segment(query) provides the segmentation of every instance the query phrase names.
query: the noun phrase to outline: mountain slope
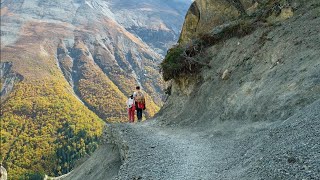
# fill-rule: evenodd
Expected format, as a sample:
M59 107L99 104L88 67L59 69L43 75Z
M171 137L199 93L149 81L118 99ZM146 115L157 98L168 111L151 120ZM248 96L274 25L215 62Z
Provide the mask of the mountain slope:
M136 35L154 49L160 54L165 55L168 48L172 45L176 43L180 32L185 13L190 5L190 0L189 2L185 0L173 1L164 0L156 1L151 0L147 1L142 1L134 0L129 2L124 0L111 0L110 3L110 9L114 14L114 18L118 20L116 21L129 31Z
M1 7L1 150L1 161L7 169L10 177L14 179L39 177L44 173L54 176L66 173L72 169L75 164L76 160L91 153L96 149L103 125L103 121L113 122L126 121L127 115L125 105L126 97L131 94L136 85L141 85L146 94L147 102L146 117L153 116L162 104L162 82L157 65L162 56L156 52L147 44L120 24L109 7L109 1L96 0L88 1L84 0L48 1L37 0L25 1L1 0ZM174 27L178 29L182 22Z
M70 52L75 45L75 41L81 41L92 57L98 69L101 69L119 89L125 96L129 95L136 84L141 84L145 91L152 96L149 108L148 115L153 115L159 105L161 105L161 98L158 94L162 92L161 79L159 76L157 64L162 57L140 39L155 37L157 32L153 32L152 27L149 23L155 21L153 24L162 24L171 27L165 29L176 34L182 23L183 11L188 3L183 3L178 1L175 3L169 2L170 6L164 3L164 7L159 13L151 12L146 17L143 7L146 3L151 6L148 11L161 7L161 3L154 1L148 1L139 5L139 2L136 9L132 9L129 2L125 5L121 5L121 1L102 1L98 0L86 1L70 1L60 2L32 1L28 2L22 1L14 2L7 0L2 2L2 8L1 12L2 16L2 51L4 52L12 46L16 46L20 43L27 44L27 41L38 44L46 44L50 48L59 50L59 45L62 40L64 45L63 49L68 49L63 53L71 53L67 58L72 61L77 54ZM122 17L117 15L111 11L120 12L115 10L120 7L127 12L138 10L135 14L144 17L142 22L138 19L136 23L131 19L130 23L135 23L134 27L146 28L140 37L127 31L133 26L118 24L121 22L129 22L130 16ZM77 76L82 76L75 73L69 73L73 67L62 67L63 72L70 84L73 86L72 75ZM178 18L173 24L169 18L164 17L169 12ZM162 44L169 43L166 39L160 41L150 40L149 44L153 42ZM2 61L12 62L3 55ZM27 71L20 67L19 71ZM71 62L65 60L70 66ZM177 40L176 36L172 41ZM69 72L64 71L69 68ZM56 54L59 60L59 54ZM168 7L167 11L163 10ZM167 48L167 44L163 50ZM152 102L153 100L157 105Z
M156 117L143 123L135 124L116 124L106 128L110 131L108 137L109 143L117 145L119 152L118 158L122 160L122 164L118 170L118 175L113 179L279 179L319 179L319 150L320 133L319 129L320 113L320 58L319 42L320 5L318 0L311 1L297 0L288 2L272 0L258 6L255 10L256 14L246 17L239 17L235 19L222 19L222 23L205 30L210 41L203 41L202 51L186 57L169 54L176 57L172 63L179 63L199 61L204 65L197 71L185 71L171 78L172 87L168 89L170 95L167 101ZM76 179L85 179L90 172L95 173L95 169L87 169L91 165L86 162L75 171L80 171L85 175ZM246 27L252 27L250 31L243 33L242 28L236 24L245 21ZM192 39L192 43L202 42L198 39ZM98 153L94 155L102 158L106 156ZM69 177L75 177L72 171ZM99 161L93 163L99 166ZM280 11L276 10L280 4ZM282 3L288 3L285 7Z

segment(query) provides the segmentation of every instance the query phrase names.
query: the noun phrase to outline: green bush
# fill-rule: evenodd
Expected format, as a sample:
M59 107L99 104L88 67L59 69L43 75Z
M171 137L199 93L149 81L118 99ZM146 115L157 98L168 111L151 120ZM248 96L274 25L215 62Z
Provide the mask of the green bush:
M170 49L169 49L167 54L165 58L161 64L160 65L164 80L167 81L173 78L178 76L178 75L184 68L183 58L182 55L184 51L184 49L180 47L175 47Z
M204 59L200 57L203 54L201 41L197 40L185 46L180 45L172 48L168 50L168 52L165 58L161 64L160 63L160 67L164 80L167 81L176 78L182 75L188 75L198 73L200 69L204 66L208 66L209 68L209 65L198 59Z

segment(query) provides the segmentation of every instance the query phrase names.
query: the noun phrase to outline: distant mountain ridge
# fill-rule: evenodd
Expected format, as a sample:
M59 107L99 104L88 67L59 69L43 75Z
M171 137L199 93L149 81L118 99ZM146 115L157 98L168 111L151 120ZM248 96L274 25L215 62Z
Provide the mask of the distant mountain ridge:
M166 55L166 51L172 44L176 43L181 30L181 24L184 20L184 16L191 3L187 1L183 0L170 1L166 0L155 1L151 0L147 1L141 1L135 0L128 2L121 0L116 0L110 1L110 10L114 13L114 17L116 21L128 30L139 37L150 46L162 55Z
M144 1L68 0L64 1L56 0L1 0L1 95L2 109L1 113L3 128L1 132L2 142L1 159L6 167L10 176L14 178L25 178L33 176L35 171L56 175L65 173L73 167L75 160L94 151L103 125L101 119L108 122L125 121L127 117L125 101L137 85L141 85L146 94L147 102L146 117L153 116L158 110L162 103L162 80L159 73L158 66L167 48L176 41L183 22L184 12L190 2L185 1ZM30 155L35 151L44 155L35 158ZM164 38L168 36L175 39ZM78 144L81 140L82 146Z

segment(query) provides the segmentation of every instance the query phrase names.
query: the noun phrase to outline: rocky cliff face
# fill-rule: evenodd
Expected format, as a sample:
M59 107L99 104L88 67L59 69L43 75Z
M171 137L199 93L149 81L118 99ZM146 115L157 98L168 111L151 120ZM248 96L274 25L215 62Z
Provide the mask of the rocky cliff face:
M231 26L234 30L222 30L230 28L231 20L221 19L222 24L224 20L224 25L220 26L218 24L202 30L206 32L208 37L213 37L214 41L210 42L206 49L199 53L199 58L193 58L208 63L199 75L182 76L173 80L172 93L176 96L186 96L185 100L191 100L184 103L171 103L184 105L179 108L187 110L199 103L205 104L194 117L189 119L202 119L198 115L210 112L210 116L221 120L232 119L237 119L257 121L261 120L286 119L291 116L294 112L318 99L319 86L317 82L319 58L317 56L319 50L317 45L319 38L316 34L318 13L317 1L281 1L269 3L265 1L260 10L256 9L255 14L265 14L265 19L255 19L255 15L251 16L254 20L256 30L249 34L239 38L236 26ZM196 0L189 10L183 29L188 30L186 23L191 20L190 14L194 6L201 2ZM310 13L309 17L299 18L289 18L304 11ZM278 13L273 11L279 7ZM185 40L182 32L181 39ZM197 99L201 96L205 99ZM208 14L204 13L203 18ZM186 119L181 117L177 119Z
M134 0L129 2L122 0L114 0L110 2L110 9L114 14L114 18L124 27L130 32L136 35L140 38L150 46L157 52L162 55L165 55L168 48L172 45L176 43L181 30L181 25L184 20L185 14L191 2L186 0L162 1L146 1L148 0L142 1Z
M254 1L248 0L216 0L212 1L204 0L198 0L193 2L187 13L183 27L180 37L180 43L186 43L192 39L194 39L198 36L206 33L212 29L212 28L225 23L237 19L240 15L245 16L247 12L245 11L254 4Z
M257 16L259 14L260 16L273 14L275 17L280 15L279 19L284 18L291 15L293 9L296 9L303 4L309 2L302 0L293 0L288 1L284 0L279 1L257 0L215 0L211 1L205 0L196 0L192 4L187 13L185 21L180 36L180 43L186 43L193 39L212 31L214 27L239 19L240 16L243 17L255 15ZM265 9L261 11L257 11L257 8ZM272 12L266 7L272 7Z
M15 73L11 70L12 66L12 63L6 62L2 63L1 61L0 66L0 75L1 79L0 90L1 102L8 96L13 89L14 84L15 84L23 80L23 77L20 75Z

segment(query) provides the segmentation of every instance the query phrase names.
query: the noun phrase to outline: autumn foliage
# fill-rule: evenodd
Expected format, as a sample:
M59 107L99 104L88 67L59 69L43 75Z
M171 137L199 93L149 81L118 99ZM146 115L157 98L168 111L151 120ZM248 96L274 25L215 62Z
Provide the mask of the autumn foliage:
M15 86L15 90L11 93L9 98L2 104L1 113L1 158L9 173L9 177L13 179L27 179L34 176L38 176L44 173L54 176L68 172L74 165L76 160L84 156L93 152L97 147L98 139L102 132L103 122L92 112L84 106L75 96L71 95L71 90L67 83L56 81L41 81L21 82Z

